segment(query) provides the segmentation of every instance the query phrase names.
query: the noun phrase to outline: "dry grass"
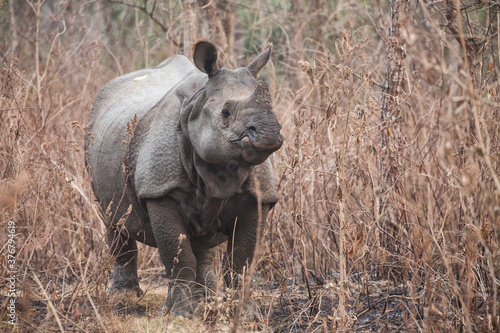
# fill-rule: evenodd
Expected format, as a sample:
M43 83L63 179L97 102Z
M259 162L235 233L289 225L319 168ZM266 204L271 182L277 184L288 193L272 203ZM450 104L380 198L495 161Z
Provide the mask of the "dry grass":
M237 319L239 331L397 331L493 332L500 328L500 179L499 29L498 4L464 2L459 20L451 1L412 4L404 41L406 46L405 75L400 95L389 107L400 116L384 128L379 118L387 58L388 4L373 1L332 4L319 1L294 1L294 7L278 2L241 7L234 13L236 20L234 50L226 49L225 62L243 64L269 41L275 45L273 60L262 74L272 89L275 110L282 124L286 142L274 159L280 183L280 203L271 211L249 297L251 302ZM118 75L158 63L164 58L181 52L182 15L180 4L167 0L152 13L106 2L82 4L72 1L46 1L38 12L39 3L17 2L11 8L5 0L0 7L0 29L7 32L0 43L0 238L1 280L8 278L8 221L15 221L17 280L17 326L8 325L8 283L2 285L0 331L75 331L96 332L229 331L236 326L233 317L233 291L218 291L220 298L200 308L199 316L192 320L156 316L166 294L164 272L156 250L141 245L139 263L145 297L107 297L111 261L84 164L83 139L90 107L101 86ZM202 37L216 38L220 32L204 21L198 29ZM386 150L381 151L381 130L393 140ZM380 168L389 169L393 180L387 187ZM340 260L345 262L347 281L341 281ZM339 312L338 301L341 296L346 298L345 311ZM222 249L213 260L220 261Z

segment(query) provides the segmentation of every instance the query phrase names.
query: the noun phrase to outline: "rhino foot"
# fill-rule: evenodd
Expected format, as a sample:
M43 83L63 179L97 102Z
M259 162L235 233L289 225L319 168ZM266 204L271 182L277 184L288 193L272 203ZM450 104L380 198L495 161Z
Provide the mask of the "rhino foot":
M198 303L203 297L204 290L196 288L190 284L189 285L183 282L169 282L169 292L167 298L160 308L160 312L159 315L170 314L174 316L192 318L198 307Z
M136 295L138 297L140 297L144 295L144 293L140 287L138 282L129 280L124 282L118 283L114 281L113 284L109 290L109 294L115 293L120 294L132 293Z
M239 317L249 321L259 320L263 318L262 312L261 312L259 304L254 300L250 298L246 300L241 299L241 289L232 289L226 291L226 293L223 297L223 301L230 304L229 309L229 315L234 318L237 312Z
M136 294L138 298L145 294L144 293L139 285L138 279L134 276L131 278L126 279L123 275L117 274L117 269L115 268L115 272L113 279L113 284L109 290L109 293L123 294L130 293Z

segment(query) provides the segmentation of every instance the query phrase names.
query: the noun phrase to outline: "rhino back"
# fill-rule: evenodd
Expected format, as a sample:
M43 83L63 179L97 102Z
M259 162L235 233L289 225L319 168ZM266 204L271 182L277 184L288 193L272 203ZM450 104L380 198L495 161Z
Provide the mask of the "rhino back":
M92 184L95 195L101 203L101 207L105 210L111 201L124 201L121 207L128 207L129 203L122 199L126 182L123 166L125 162L128 146L122 142L129 142L131 138L127 131L127 124L137 115L138 121L151 109L157 104L168 91L182 80L194 67L190 61L184 56L175 56L166 60L156 67L141 70L121 76L111 81L102 88L93 105L89 119L89 133L86 137L86 160L92 180Z
M187 141L179 143L179 130L178 125L182 104L203 87L208 77L197 69L190 73L164 96L141 120L138 124L129 150L128 161L131 172L131 182L138 199L142 200L150 198L160 198L176 190L189 191L193 186L186 172L181 156L181 150L186 149L185 145L191 146Z

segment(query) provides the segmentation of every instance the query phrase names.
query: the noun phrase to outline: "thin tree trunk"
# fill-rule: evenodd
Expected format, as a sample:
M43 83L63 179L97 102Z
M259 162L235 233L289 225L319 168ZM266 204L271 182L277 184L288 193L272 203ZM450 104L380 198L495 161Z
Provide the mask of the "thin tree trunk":
M289 88L295 93L304 86L300 79L302 72L298 63L302 58L303 44L303 31L302 31L304 19L304 12L307 11L307 7L303 0L293 0L290 4L290 13L292 18L288 30L288 35L291 36L290 40L288 66Z
M11 46L12 54L15 54L15 52L19 43L18 35L17 30L17 23L15 15L14 6L15 1L13 0L9 0L9 8L10 22L10 26L12 34L11 37L12 37Z
M195 0L183 0L184 25L183 46L184 50L183 54L187 57L191 56L190 55L193 42L197 39L197 31L196 8L196 4Z
M380 172L380 187L379 210L381 217L382 227L385 228L388 224L397 225L394 215L388 203L387 196L389 191L398 191L398 187L396 182L401 168L401 155L402 141L400 128L401 112L399 97L404 88L405 73L406 43L402 33L408 28L408 12L409 0L390 0L390 15L391 19L387 44L387 56L388 60L385 78L383 86L383 94L381 102L381 121L382 125L381 134L381 139L380 162L379 166ZM386 241L382 245L387 246Z
M225 0L217 1L218 14L220 18L220 20L224 33L226 43L224 51L225 55L225 59L228 64L232 66L236 66L236 60L234 56L233 50L234 40L234 26L235 22L236 12L237 5L231 1Z
M217 47L219 51L218 57L221 64L227 67L236 67L236 61L233 50L234 38L234 24L236 12L236 5L233 3L226 0L222 1L204 0L198 0L199 9L203 16L203 27L202 31L203 35L210 39Z
M40 23L41 9L45 1L38 1L36 4L27 0L26 1L32 9L35 14L36 20L36 24L35 47L35 68L36 72L35 74L36 78L37 100L37 105L42 115L42 129L45 125L45 116L43 113L42 105L41 84L41 80L42 80L40 72L40 54L39 50L40 38Z

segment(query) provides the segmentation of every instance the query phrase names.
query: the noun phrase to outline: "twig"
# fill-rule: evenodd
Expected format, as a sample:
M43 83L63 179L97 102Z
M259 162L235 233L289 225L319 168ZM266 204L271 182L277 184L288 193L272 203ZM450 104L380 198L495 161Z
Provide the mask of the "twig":
M44 288L36 273L33 273L33 278L42 291L43 296L46 300L46 301L54 316L61 332L65 332L61 322L56 310Z

